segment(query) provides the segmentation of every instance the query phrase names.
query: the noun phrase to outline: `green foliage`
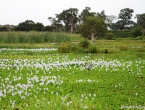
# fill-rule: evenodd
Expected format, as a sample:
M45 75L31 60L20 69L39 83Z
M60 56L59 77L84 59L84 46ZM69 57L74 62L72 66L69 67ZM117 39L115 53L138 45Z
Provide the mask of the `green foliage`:
M44 26L42 23L37 22L34 26L33 29L35 31L42 31L42 30Z
M91 43L87 40L84 40L82 41L78 44L63 43L59 45L58 50L60 53L97 53L98 51L97 47L95 45L89 44Z
M82 52L81 47L78 46L78 45L70 43L63 43L59 45L58 49L59 53L77 53L80 52L78 53Z
M108 54L109 50L108 52L108 49L104 49L104 53L107 54Z
M70 42L71 40L71 39L69 35L65 33L49 32L38 32L32 31L30 32L0 32L0 42L3 43L55 43L66 42Z
M67 53L71 52L71 51L70 47L71 45L67 43L62 43L64 44L60 44L58 50L60 53Z
M102 34L104 34L106 30L106 26L103 18L99 17L87 17L86 20L82 26L82 36L86 38L88 38L92 40L92 44L93 43L95 38L99 36L99 37L102 36L104 35Z
M65 25L65 30L66 32L70 31L70 33L73 33L74 29L75 26L78 20L77 13L78 15L78 9L76 8L69 8L71 9L63 10L63 12L61 12L61 13L57 15L58 21L59 23L63 22Z
M119 47L121 51L127 51L128 49L128 47L126 46L121 46Z
M145 98L144 90L145 80L144 81L145 73L145 64L144 60L145 56L145 52L125 52L109 54L63 54L58 53L50 54L40 54L34 50L32 54L23 54L23 51L9 50L1 50L0 59L1 66L0 67L1 76L0 85L1 88L0 93L0 106L1 110L59 110L114 110L127 109L122 106L131 107L138 106L140 110L144 106ZM90 66L91 68L89 71L86 66ZM43 52L46 53L46 51Z
M145 37L145 36L138 36L137 39L139 40L143 40Z
M92 12L90 12L91 8L89 7L85 7L84 11L83 9L81 13L82 14L80 14L78 19L79 19L80 24L83 24L86 20L87 17L91 16L91 17L95 16L96 13Z
M119 14L119 18L118 16L119 20L118 19L117 24L120 29L121 30L126 29L124 28L130 27L131 24L133 24L133 21L131 20L133 15L131 14L135 11L133 9L125 8L126 9L121 9Z
M132 36L131 32L129 31L111 31L113 34L115 38L128 38Z
M106 39L108 40L112 40L114 36L112 32L108 32L107 34L106 32Z
M89 41L85 39L86 40L81 41L79 45L81 45L79 46L86 49L90 46L90 42Z
M24 22L22 22L18 24L18 26L14 29L17 31L28 31L26 32L31 31L32 31L35 25L35 23L31 20L27 20Z
M136 16L137 20L137 25L140 26L141 26L142 32L142 36L144 36L145 32L145 13L141 14L137 14Z
M4 26L0 26L0 31L8 31L8 27Z
M98 51L97 47L94 45L90 45L89 47L89 51L87 52L92 53L97 53Z
M131 33L133 37L141 36L142 34L141 27L136 27L132 29Z

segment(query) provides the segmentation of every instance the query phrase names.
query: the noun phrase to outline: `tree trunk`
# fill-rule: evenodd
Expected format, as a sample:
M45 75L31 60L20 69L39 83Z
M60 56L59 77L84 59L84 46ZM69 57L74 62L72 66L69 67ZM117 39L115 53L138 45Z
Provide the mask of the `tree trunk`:
M142 36L144 36L145 32L145 28L143 28L142 31Z
M70 32L72 35L74 28L73 23L71 26Z
M94 44L94 33L91 33L91 36L92 44Z

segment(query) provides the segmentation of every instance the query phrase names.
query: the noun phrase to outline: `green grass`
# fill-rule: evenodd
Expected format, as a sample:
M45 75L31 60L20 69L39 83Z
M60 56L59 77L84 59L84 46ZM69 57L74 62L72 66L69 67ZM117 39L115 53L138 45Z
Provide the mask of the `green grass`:
M145 93L144 95L145 87L145 44L143 40L96 40L94 45L99 49L99 52L95 54L77 53L58 53L58 50L46 50L49 48L58 48L61 43L15 43L9 43L11 44L1 43L0 46L0 109L3 110L57 110L112 110L127 109L127 107L139 107L139 110L142 110L145 105ZM77 44L81 40L80 35L73 34L71 35L68 34L72 39L71 45ZM107 49L109 53L105 55L104 51ZM92 68L87 70L88 65ZM23 48L19 49L16 48Z
M6 44L15 43L31 43L29 44L38 43L55 43L66 42L70 42L71 40L70 36L69 35L65 33L49 32L37 32L33 31L29 32L15 32L11 31L13 32L0 32L0 43L8 43Z
M46 51L38 51L26 50L21 51L19 50L12 49L8 50L1 50L0 59L0 109L3 110L35 110L33 109L40 110L69 110L111 110L113 109L118 110L125 106L138 106L145 107L145 93L144 95L145 87L145 52L136 52L124 51L117 53L113 53L105 54L101 53L95 54L69 53L57 53L57 51L52 52ZM88 64L92 66L91 70L87 70L86 65ZM106 44L110 42L102 41ZM81 64L72 63L74 62L81 63Z

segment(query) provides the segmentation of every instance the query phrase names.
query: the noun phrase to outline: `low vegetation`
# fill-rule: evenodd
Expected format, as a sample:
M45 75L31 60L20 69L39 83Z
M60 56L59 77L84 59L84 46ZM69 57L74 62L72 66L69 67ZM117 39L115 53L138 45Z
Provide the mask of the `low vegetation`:
M84 39L77 34L58 33L38 32L25 32L27 33L19 32L18 33L12 32L5 33L0 33L0 38L6 39L1 41L0 46L0 110L26 110L30 109L35 110L48 110L46 109L54 110L58 109L63 110L77 110L101 110L116 109L118 110L128 106L144 107L145 105L144 93L145 81L145 40L137 40L120 39L108 40L104 39L100 40L95 40L93 45L90 40ZM15 42L3 42L11 36L13 41L18 41L13 38L20 38L25 33L24 38L30 38L30 42L17 42L15 45ZM36 39L32 40L33 36L37 38L41 37L46 36L50 42L36 42L35 43ZM58 39L56 40L51 39L50 36L55 36L53 37Z
M66 42L70 42L71 40L71 38L68 34L64 33L58 33L54 32L56 33L50 32L40 32L33 31L29 32L0 32L0 43L32 43L30 44L35 43L55 43Z
M59 109L66 110L70 109L71 110L79 109L77 110L95 110L120 109L126 106L136 106L145 107L145 96L144 92L145 82L145 52L135 52L123 51L119 53L102 54L102 53L93 54L87 53L58 53L56 49L50 49L42 48L40 49L0 49L0 110L16 110L41 109L45 110L49 109L54 110Z

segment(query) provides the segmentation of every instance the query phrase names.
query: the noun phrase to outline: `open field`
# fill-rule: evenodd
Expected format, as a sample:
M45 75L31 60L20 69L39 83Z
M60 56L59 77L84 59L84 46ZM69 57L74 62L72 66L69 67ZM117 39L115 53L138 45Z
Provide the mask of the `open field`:
M97 47L97 53L93 54L89 53L74 52L66 53L58 53L58 49L61 44L79 45L79 42L83 40L79 35L74 34L70 35L71 34L62 33L60 36L59 33L55 33L55 40L51 38L52 33L38 33L33 32L27 33L15 33L12 32L8 33L0 33L0 39L1 37L0 46L0 109L3 110L110 110L115 109L115 110L132 108L130 109L138 109L140 110L145 109L145 93L144 95L145 87L145 40L122 40L118 39L114 40L96 40L93 46ZM31 38L31 34L36 36L35 42ZM12 41L8 38L16 39ZM44 36L42 40L40 35ZM65 40L57 39L59 37ZM108 51L106 54L104 50ZM13 37L9 37L13 35ZM46 41L44 40L46 37Z
M40 49L0 49L0 109L3 110L43 110L83 110L109 110L116 109L114 110L125 109L128 107L137 107L142 110L145 106L145 93L144 95L145 87L145 52L135 51L122 51L115 53L104 54L102 53L93 54L71 53L59 53L54 49L42 48ZM106 43L106 46L112 46L107 43L110 43L117 46L114 41L101 41ZM144 46L144 43L138 43L133 44L136 46ZM121 45L127 43L122 41ZM131 42L128 44L131 45ZM100 45L102 44L100 41Z

